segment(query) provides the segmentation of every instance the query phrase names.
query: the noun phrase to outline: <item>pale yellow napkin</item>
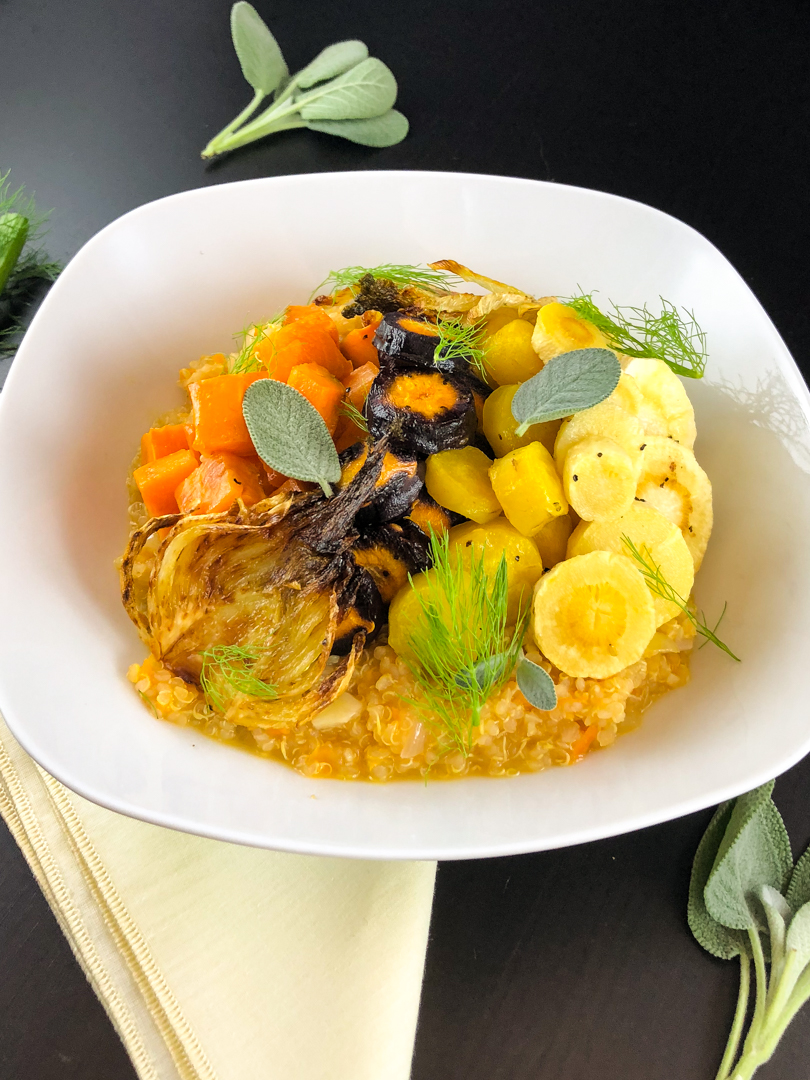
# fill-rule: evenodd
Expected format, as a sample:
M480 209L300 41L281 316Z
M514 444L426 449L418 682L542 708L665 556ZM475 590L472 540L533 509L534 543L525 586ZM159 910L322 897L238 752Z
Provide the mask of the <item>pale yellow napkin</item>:
M407 1080L410 1069L434 883L435 863L375 863L273 853L194 837L122 817L79 798L39 768L16 743L0 717L0 810L30 865L78 959L123 1040L141 1080Z

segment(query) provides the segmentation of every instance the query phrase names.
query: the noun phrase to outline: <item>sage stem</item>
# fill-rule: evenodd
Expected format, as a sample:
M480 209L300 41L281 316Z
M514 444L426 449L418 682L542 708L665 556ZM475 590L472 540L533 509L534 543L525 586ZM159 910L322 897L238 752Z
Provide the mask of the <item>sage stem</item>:
M729 1073L737 1054L746 1016L750 990L750 962L748 956L740 952L740 979L737 1003L732 1026L721 1063L716 1076L716 1080L727 1080Z
M205 158L213 157L221 151L217 149L218 145L225 140L245 121L250 117L265 97L265 93L257 89L252 100L239 115L217 134L204 149L201 156Z

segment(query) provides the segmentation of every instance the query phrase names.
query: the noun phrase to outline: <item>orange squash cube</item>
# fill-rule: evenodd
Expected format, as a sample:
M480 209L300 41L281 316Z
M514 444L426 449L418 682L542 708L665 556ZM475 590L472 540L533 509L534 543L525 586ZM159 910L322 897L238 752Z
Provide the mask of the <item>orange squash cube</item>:
M189 391L192 401L195 436L192 448L207 456L223 452L246 456L253 455L255 451L242 414L242 405L246 390L256 380L268 377L266 372L243 374L226 374L190 384Z
M203 456L197 469L183 480L176 489L175 496L180 512L201 514L224 513L240 498L247 507L265 498L257 465L252 462L227 453L209 456Z
M188 433L185 424L173 424L156 428L152 428L143 435L141 442L141 451L142 463L145 464L184 449L189 449Z
M179 485L198 468L199 456L190 450L184 449L144 464L134 470L134 478L150 516L155 517L179 512L175 492Z

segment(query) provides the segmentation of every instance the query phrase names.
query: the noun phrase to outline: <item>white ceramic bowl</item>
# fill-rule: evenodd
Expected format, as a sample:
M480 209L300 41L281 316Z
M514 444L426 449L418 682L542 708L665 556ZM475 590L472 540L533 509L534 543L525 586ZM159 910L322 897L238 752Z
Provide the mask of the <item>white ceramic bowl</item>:
M810 530L810 398L795 364L762 308L734 269L708 241L684 224L649 207L606 194L527 180L457 174L361 172L266 179L190 191L145 206L112 223L82 249L52 289L27 335L0 398L0 708L16 737L47 770L88 799L156 823L232 841L292 851L375 858L468 858L539 850L621 833L697 810L753 787L789 767L810 750L810 577L806 552ZM656 704L639 730L573 768L500 780L375 785L314 780L151 718L126 679L126 669L145 652L120 603L114 561L126 540L125 475L140 435L158 413L180 400L176 369L205 352L230 351L233 331L307 295L331 268L389 262L416 263L449 257L539 295L573 293L579 286L626 304L656 303L659 295L694 310L709 337L710 361L704 381L687 383L698 417L697 455L715 485L715 529L696 592L709 617L729 603L722 634L743 659L738 665L712 646L694 654L692 684Z

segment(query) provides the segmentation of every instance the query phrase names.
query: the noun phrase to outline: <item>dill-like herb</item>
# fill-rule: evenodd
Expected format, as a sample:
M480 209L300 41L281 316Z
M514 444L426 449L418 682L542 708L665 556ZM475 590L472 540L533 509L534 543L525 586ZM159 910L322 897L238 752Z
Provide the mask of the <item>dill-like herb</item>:
M136 690L150 709L156 718L159 718L159 713L154 702L146 694L146 693L140 690Z
M235 694L243 694L266 700L274 699L277 695L276 687L253 674L252 669L260 655L260 649L235 645L225 645L211 647L202 653L202 664L200 676L200 685L209 704L218 712L224 713Z
M664 361L676 373L686 377L699 378L703 376L707 360L706 335L697 322L693 313L685 310L681 313L674 304L660 297L662 308L660 315L655 315L646 307L619 306L612 304L612 314L606 314L595 305L592 293L568 298L562 301L603 333L611 347L628 356L636 358L655 358Z
M441 292L450 289L459 279L444 272L411 265L384 264L371 268L353 266L330 272L328 276L316 289L316 293L329 286L329 291L333 292L356 286L362 277L369 274L376 279L390 282L401 288L412 286L432 292Z
M679 594L668 582L645 545L643 553L627 535L623 534L621 538L630 555L639 564L639 568L649 587L654 594L676 605L688 618L698 634L705 639L704 644L709 641L726 653L733 659L739 662L740 658L734 654L728 646L718 638L715 632L725 614L727 604L713 629L706 624L703 613L698 617L689 607L686 599Z
M422 699L416 703L427 722L449 738L449 749L456 749L466 756L471 750L473 729L480 724L481 709L494 690L510 676L518 660L529 614L528 608L521 611L510 639L507 628L508 583L506 559L503 555L493 578L484 571L484 553L469 550L469 561L457 551L451 551L447 534L439 537L431 533L432 568L429 587L418 596L423 618L419 620L419 631L409 639L409 646L417 662L409 662L410 670L422 689Z
M261 325L255 324L248 326L235 337L242 340L242 347L230 366L230 373L235 374L256 372L262 369L262 362L255 354L255 348L259 343L267 338L268 334L267 327L280 320L280 315Z
M437 325L439 332L439 339L434 353L437 360L448 360L456 358L466 359L486 383L487 377L484 342L485 324L483 319L472 323L465 323L457 319L439 318Z
M28 304L35 299L40 286L53 282L61 271L63 265L48 258L40 246L44 228L50 213L37 212L34 197L26 194L23 185L12 191L8 171L0 175L0 220L6 215L19 215L28 221L27 235L23 249L5 282L0 299L0 356L12 354L24 329L20 316Z
M368 423L366 418L360 410L350 401L344 400L340 406L340 412L349 419L366 434L369 432Z

